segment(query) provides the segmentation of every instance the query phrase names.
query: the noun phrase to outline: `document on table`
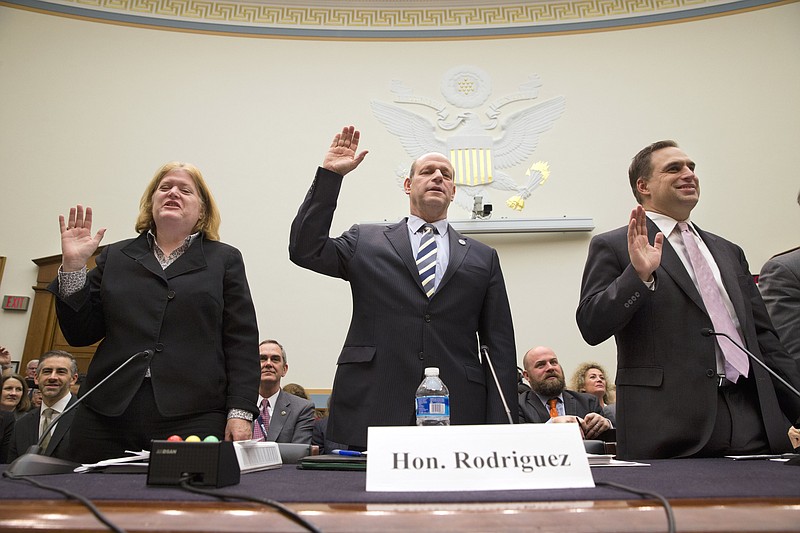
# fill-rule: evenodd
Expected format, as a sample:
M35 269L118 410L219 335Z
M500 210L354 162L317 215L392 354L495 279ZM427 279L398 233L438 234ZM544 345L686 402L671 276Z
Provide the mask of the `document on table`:
M616 460L613 455L607 454L587 454L590 467L622 466L650 466L650 464L627 461Z
M146 473L149 463L150 452L145 450L137 452L126 450L126 453L133 454L125 457L109 459L90 464L83 464L75 469L76 473L96 472L113 473Z

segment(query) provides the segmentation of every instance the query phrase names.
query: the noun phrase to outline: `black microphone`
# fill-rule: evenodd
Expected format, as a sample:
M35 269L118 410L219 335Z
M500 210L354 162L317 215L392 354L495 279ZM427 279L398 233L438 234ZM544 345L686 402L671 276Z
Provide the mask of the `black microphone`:
M753 354L738 343L727 334L722 332L717 332L710 328L701 328L701 334L706 337L713 336L722 336L726 338L749 357L751 361L755 362L764 369L782 384L796 396L800 399L800 393L793 386L788 383L775 372Z
M735 346L748 355L749 359L757 363L782 384L797 397L800 398L800 393L776 373L763 362L757 358L749 351L744 348L728 335L721 332L716 332L710 328L701 328L701 334L706 337L713 336L723 336L730 340ZM786 465L800 466L800 458L794 458L787 461ZM795 422L794 427L799 429L800 422ZM796 453L800 448L795 448Z
M484 358L487 362L494 379L498 392L506 413L510 424L514 424L508 405L502 390L499 383L497 376L489 355L488 347L485 345L480 345L480 352Z
M151 348L134 354L98 383L90 389L50 422L48 426L43 430L37 444L33 445L22 455L10 464L6 472L9 476L27 476L69 473L75 470L80 464L40 454L45 451L41 446L46 436L50 433L61 418L74 409L86 398L105 383L109 379L135 359L142 357L146 359L153 356L154 352Z

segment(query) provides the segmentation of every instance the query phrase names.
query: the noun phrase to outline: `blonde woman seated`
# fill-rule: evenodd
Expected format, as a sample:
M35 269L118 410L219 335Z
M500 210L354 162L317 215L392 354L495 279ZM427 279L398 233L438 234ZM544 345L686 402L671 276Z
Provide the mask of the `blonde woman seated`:
M570 384L570 389L580 392L591 394L597 397L605 417L611 420L612 424L616 427L616 406L613 395L614 385L607 386L606 373L604 369L599 363L593 362L583 362L577 369L573 375Z

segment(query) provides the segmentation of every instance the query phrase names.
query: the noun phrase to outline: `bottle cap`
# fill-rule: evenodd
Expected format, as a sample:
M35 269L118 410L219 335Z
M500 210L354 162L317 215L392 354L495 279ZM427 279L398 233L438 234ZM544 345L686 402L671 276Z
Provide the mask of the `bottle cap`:
M439 374L439 368L437 367L426 367L424 372L426 377L427 376L438 376Z

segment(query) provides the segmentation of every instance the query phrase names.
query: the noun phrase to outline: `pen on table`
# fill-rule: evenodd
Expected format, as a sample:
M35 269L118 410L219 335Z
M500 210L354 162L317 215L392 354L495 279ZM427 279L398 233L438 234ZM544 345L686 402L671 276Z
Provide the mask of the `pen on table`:
M367 452L363 452L350 450L335 449L331 451L331 454L337 455L358 457L362 456L366 456Z

